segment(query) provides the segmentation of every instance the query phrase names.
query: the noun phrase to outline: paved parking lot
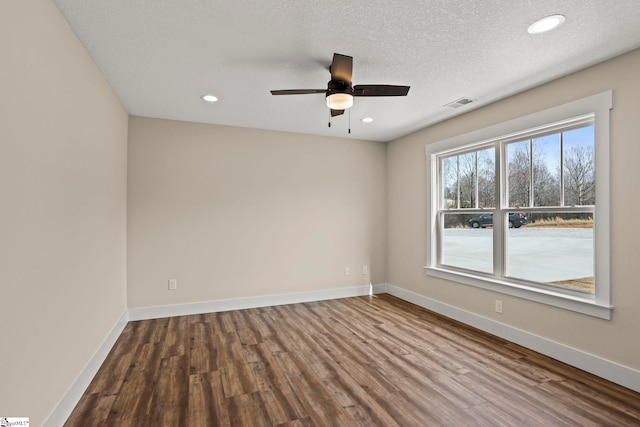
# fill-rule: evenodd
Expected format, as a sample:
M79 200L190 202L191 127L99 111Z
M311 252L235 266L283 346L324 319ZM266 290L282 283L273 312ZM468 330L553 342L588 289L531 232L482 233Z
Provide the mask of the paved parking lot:
M593 228L535 228L526 226L518 229L509 229L508 263L510 276L541 282L550 282L588 277L593 276ZM444 263L451 265L475 270L492 272L492 244L493 228L482 229L457 228L444 230Z

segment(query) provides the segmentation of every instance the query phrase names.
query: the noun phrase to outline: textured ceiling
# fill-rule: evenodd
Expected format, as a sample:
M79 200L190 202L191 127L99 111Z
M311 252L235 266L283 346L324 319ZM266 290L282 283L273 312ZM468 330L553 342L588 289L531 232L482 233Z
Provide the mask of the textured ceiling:
M640 8L637 0L481 0L350 0L54 0L130 114L151 117L383 141L390 140L628 51L640 47ZM327 68L334 52L354 56L353 84L395 84L412 86L407 98L357 98L349 114L333 118L330 129L327 125L329 114L323 95L271 96L270 89L325 88L330 76ZM525 31L533 21L551 14L564 14L567 22L553 32L531 36ZM478 101L453 110L442 106L464 96ZM220 101L209 105L199 98L206 93L216 94ZM359 120L370 116L376 120L368 125ZM352 131L348 136L349 118Z

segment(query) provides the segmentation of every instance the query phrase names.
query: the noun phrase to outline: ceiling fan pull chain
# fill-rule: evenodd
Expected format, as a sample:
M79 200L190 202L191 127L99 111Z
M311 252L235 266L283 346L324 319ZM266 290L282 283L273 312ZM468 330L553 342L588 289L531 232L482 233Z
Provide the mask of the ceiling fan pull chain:
M351 109L347 110L349 111L348 116L349 114L349 119L348 119L349 121L348 134L352 133L351 132L351 115L350 113Z

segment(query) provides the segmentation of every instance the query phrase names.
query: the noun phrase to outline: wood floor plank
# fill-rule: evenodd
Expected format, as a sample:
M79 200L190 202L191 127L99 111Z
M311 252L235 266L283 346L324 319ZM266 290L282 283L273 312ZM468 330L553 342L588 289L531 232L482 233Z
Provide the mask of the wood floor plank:
M233 396L226 401L229 408L230 420L232 426L247 427L268 427L272 426L262 400L258 392L244 394Z
M300 418L300 414L294 409L290 403L293 396L289 394L287 395L277 390L269 389L259 390L259 397L263 404L267 416L270 421L271 425L278 425L294 421Z
M470 408L465 409L465 413L468 414L469 418L473 420L475 425L479 427L508 427L517 426L522 424L520 421L492 403L490 402L485 402L481 404Z
M264 313L254 309L250 309L252 310L247 310L249 314L248 321L250 325L249 327L256 331L260 336L264 340L277 334L276 330L265 318L267 317Z
M308 366L305 360L298 353L278 353L274 355L279 365L296 393L299 397L308 415L316 425L323 426L345 425L345 426L356 424L348 415L344 409L333 397L329 390L323 386L322 382Z
M203 374L191 374L189 378L189 392L188 415L189 425L209 427L220 425L217 419L215 410L217 405L214 404L213 395L210 385L204 381Z
M161 362L156 383L152 397L150 415L151 418L158 421L158 425L184 425L187 421L188 406L189 380L187 357L186 355L164 357Z
M404 360L400 358L380 361L378 368L380 372L384 372L384 375L393 379L400 389L400 393L407 401L420 410L420 417L426 417L422 420L421 425L465 425L465 420L459 407L458 407L438 390L429 379Z
M220 371L225 398L228 398L258 391L257 381L249 364L240 362L241 363L227 363L221 366Z
M140 346L134 357L134 359L119 391L110 412L107 422L117 423L121 423L125 420L141 417L149 417L151 399L153 392L155 383L158 377L159 366L161 361L161 355L162 344L157 342L149 342Z
M100 394L85 394L78 403L74 411L66 422L65 426L72 427L83 427L93 425L103 425L108 416L116 398L116 395L111 395L103 396Z
M108 368L108 374L96 376L96 381L92 383L88 390L92 393L100 393L103 395L114 395L119 391L123 381L132 362L134 354L133 352L114 354L112 358L112 362Z
M389 295L381 295L129 322L64 426L69 427L134 427L330 426L561 426L640 426L640 394Z
M271 392L265 396L270 399L267 406L272 420L276 420L280 423L306 417L307 413L277 361L273 354L265 343L263 343L252 347L255 355L255 361L252 365L258 387L261 392Z
M367 391L351 376L351 372L345 369L345 365L336 364L331 355L326 353L318 340L324 334L315 334L311 336L305 333L299 333L301 342L304 342L304 349L300 351L306 361L311 361L310 367L332 395L334 400L344 408L354 418L358 425L379 425L392 426L397 424L389 414L380 406L376 397Z
M583 424L588 426L590 422L594 426L600 426L608 424L621 427L628 426L640 426L640 419L636 416L631 416L623 411L619 411L614 405L608 404L604 405L601 398L595 401L588 399L575 399L576 395L570 387L565 387L565 381L549 381L538 386L537 389L542 391L552 399L564 402L563 410L570 414L579 414L579 416L571 415L573 420L580 419L589 420Z
M189 426L198 427L228 427L232 425L229 415L229 410L224 396L222 383L219 371L215 371L206 373L191 375L190 379L188 411L189 417Z
M491 396L490 401L511 417L517 419L520 425L533 426L544 426L548 425L561 427L566 426L582 426L582 424L569 422L563 417L558 417L552 413L552 407L556 405L552 401L550 406L545 404L531 399L531 393L521 394L515 389L511 388L509 383L505 383L501 381L496 381L488 374L472 372L454 378L464 386L482 396Z
M373 367L374 361L372 360L368 363L364 363L358 359L358 354L355 350L356 346L341 345L340 341L333 340L330 336L322 335L315 336L315 338L325 351L329 353L331 358L354 378L362 388L375 397L382 397L388 394L399 391L396 385L379 372Z
M213 328L210 322L196 323L190 326L190 331L191 337L190 341L189 364L190 374L201 373L218 370L218 343L213 332Z
M619 390L617 386L612 387L609 383L604 389L601 387L592 387L580 381L563 381L556 384L566 390L574 399L578 399L594 408L597 413L607 414L609 413L618 414L625 419L629 419L632 425L640 426L640 397L635 393L627 389Z

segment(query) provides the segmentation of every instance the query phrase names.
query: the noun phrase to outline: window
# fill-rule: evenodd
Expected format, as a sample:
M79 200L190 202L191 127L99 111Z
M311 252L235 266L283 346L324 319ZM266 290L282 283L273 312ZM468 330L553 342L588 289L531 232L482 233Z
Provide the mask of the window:
M427 273L436 276L608 319L611 315L609 273L609 113L612 105L612 92L606 92L508 122L432 144L427 145L428 185L428 217L430 234L427 238Z

